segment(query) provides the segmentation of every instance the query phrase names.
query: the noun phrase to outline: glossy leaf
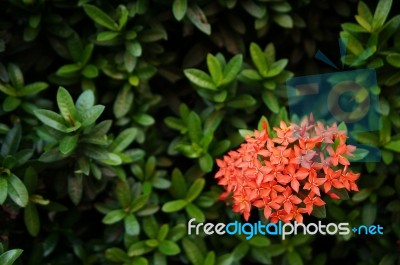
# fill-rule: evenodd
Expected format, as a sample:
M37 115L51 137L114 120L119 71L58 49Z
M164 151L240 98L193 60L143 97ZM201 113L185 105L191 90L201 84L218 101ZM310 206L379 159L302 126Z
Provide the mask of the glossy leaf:
M29 198L28 196L28 192L24 184L18 177L11 173L8 177L8 193L10 197L17 205L21 207L25 207L28 203Z
M93 5L86 4L83 6L84 10L89 17L98 24L108 29L113 30L118 30L119 28L118 24L110 17L103 11L97 7Z
M185 76L195 85L201 88L211 90L216 90L216 86L211 78L204 72L200 70L196 69L185 69L184 72Z
M174 212L178 211L182 209L187 205L187 201L185 200L176 200L165 203L162 207L162 211L168 213Z
M40 221L37 209L35 204L29 202L24 210L24 218L25 224L30 235L35 236L33 237L37 236L40 230Z
M187 10L187 0L174 0L172 8L174 17L179 21L183 19L183 18L186 14Z
M14 249L7 251L1 254L0 257L0 264L5 265L10 265L14 264L14 263L22 253L24 251L21 249Z

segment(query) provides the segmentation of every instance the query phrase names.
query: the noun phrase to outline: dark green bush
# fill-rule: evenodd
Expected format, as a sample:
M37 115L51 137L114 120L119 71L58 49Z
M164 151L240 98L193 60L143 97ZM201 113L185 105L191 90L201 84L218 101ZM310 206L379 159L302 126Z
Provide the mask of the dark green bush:
M134 265L191 264L197 265L230 264L360 264L383 265L400 264L400 158L400 26L399 3L387 0L371 3L350 1L298 1L232 0L204 1L174 0L101 1L41 0L5 0L0 3L0 205L0 264L130 264ZM312 58L318 49L326 51L330 58L339 58L337 43L339 37L348 39L346 65L354 64L356 68L373 68L377 70L379 87L375 92L380 98L380 113L383 118L382 130L357 135L358 142L376 146L382 151L382 162L354 163L354 169L362 174L358 184L361 190L343 202L326 199L326 220L361 225L379 224L385 228L383 236L293 236L284 241L277 237L256 236L249 241L243 237L188 235L186 226L189 219L211 222L228 222L242 218L217 199L222 190L214 179L215 159L242 143L245 134L266 120L273 126L288 118L285 82L290 77L335 71Z

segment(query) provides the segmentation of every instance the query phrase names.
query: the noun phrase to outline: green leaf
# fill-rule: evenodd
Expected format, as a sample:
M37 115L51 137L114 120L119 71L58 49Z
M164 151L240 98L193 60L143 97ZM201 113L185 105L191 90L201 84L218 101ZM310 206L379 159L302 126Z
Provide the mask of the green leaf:
M209 251L204 260L204 264L202 265L215 265L216 260L216 256L214 251Z
M133 256L141 256L153 250L154 249L146 245L144 241L140 241L140 242L135 243L130 246L128 250L128 255L132 257Z
M233 249L232 254L233 255L235 260L240 260L245 257L250 249L250 245L246 242L241 242Z
M227 106L234 108L247 108L253 106L257 103L255 99L252 96L248 95L239 95L232 100L227 103Z
M113 262L129 262L129 257L122 249L114 247L112 248L108 248L105 253L106 259Z
M204 261L204 256L200 249L199 248L193 241L188 238L183 238L182 243L183 248L187 257L192 264L195 265L203 265Z
M173 14L176 20L181 21L184 17L186 15L187 9L187 0L174 0L172 8Z
M120 204L123 208L127 208L131 204L132 196L129 185L126 181L118 181L115 188L114 192L115 196Z
M389 116L382 116L382 127L379 132L380 140L380 142L384 144L390 142L391 138L391 122L389 118Z
M117 209L119 210L113 210L106 214L102 220L103 223L108 225L113 224L120 221L125 218L126 215L127 217L127 213L122 209Z
M0 83L0 91L1 91L7 95L9 96L16 97L17 95L17 91L12 87L6 84L4 84Z
M384 25L379 34L379 42L382 43L386 43L389 38L392 37L395 32L396 32L400 25L400 15L397 15L392 18Z
M199 159L199 163L200 167L203 172L211 172L214 163L212 158L210 154L208 153L204 153Z
M391 201L386 207L387 210L393 212L400 212L400 200L393 200L395 201Z
M279 112L279 105L278 101L276 97L273 93L274 92L269 91L265 91L262 93L262 97L263 101L268 108L275 114Z
M225 254L218 257L217 264L220 265L230 265L234 263L234 257L232 253L228 253L230 254ZM270 264L271 262L260 261L258 258L257 254L253 253L256 251L254 251L255 249L254 248L251 255L253 259L260 263L261 264Z
M96 40L102 42L111 41L117 38L120 34L119 32L109 31L103 31L105 32L101 32L96 36Z
M391 9L392 4L392 0L379 0L378 4L375 11L372 22L372 27L374 31L376 31L380 29L384 24L388 16Z
M135 128L127 128L118 135L114 140L108 149L114 152L121 152L123 151L133 142L137 135L137 129Z
M398 257L395 253L389 253L385 254L381 260L380 259L379 265L395 265L396 263L396 261Z
M248 242L251 245L257 247L266 247L270 245L271 243L269 239L261 235L259 235L251 238Z
M8 193L10 197L17 205L21 207L25 207L28 203L29 198L28 196L28 192L24 184L18 177L11 173L8 177Z
M76 147L79 139L79 135L77 133L76 135L70 136L65 136L60 142L59 148L61 153L65 155L67 155L71 153Z
M109 158L108 152L103 148L98 146L88 145L89 146L85 146L84 153L89 157L96 160L105 160Z
M149 199L149 195L142 195L136 198L135 198L131 204L130 210L131 212L135 212L141 209L147 204Z
M130 87L131 86L124 86L120 91L117 96L114 102L113 109L114 114L117 119L121 118L127 114L133 105L134 95Z
M207 57L207 65L211 76L214 82L217 86L222 82L223 76L221 65L219 61L216 57L211 54L208 54Z
M78 98L75 105L78 112L81 113L82 113L94 106L95 100L94 94L92 90L89 89L89 90L84 91Z
M2 205L5 201L7 197L8 189L8 183L6 179L6 178L0 176L0 205Z
M92 79L98 76L99 72L97 67L91 64L88 64L83 68L81 72L83 76L89 79Z
M389 54L386 58L387 62L393 66L397 68L400 68L400 54L396 53L397 54Z
M160 243L158 247L159 251L165 255L169 256L173 256L179 254L181 251L180 247L174 242L169 240L165 240L161 242Z
M400 153L400 140L393 140L387 144L384 145L384 147L385 149Z
M158 224L154 216L143 217L142 227L144 231L148 238L157 238L158 228ZM185 231L186 233L186 228Z
M21 128L20 124L16 124L6 135L4 140L2 141L1 152L0 152L3 157L7 156L8 155L14 155L17 151L20 144L21 138Z
M83 174L79 173L72 174L74 175L68 177L68 194L72 202L76 205L78 205L82 198L83 192Z
M271 244L265 248L266 250L272 257L279 256L285 252L286 251L286 247L284 245L280 244Z
M142 53L142 48L141 44L137 41L133 41L131 42L127 42L126 44L126 48L129 53L133 56L136 57L140 57Z
M21 103L22 102L21 99L15 97L9 96L8 97L7 96L3 102L3 110L6 112L10 112L15 110Z
M187 124L189 137L192 143L200 143L200 141L202 133L201 120L199 116L196 112L192 111L191 111L188 118Z
M265 77L274 77L280 74L284 69L287 65L288 64L288 60L286 59L282 59L273 63L270 67L270 68L267 73Z
M371 190L367 189L363 189L361 190L355 194L354 195L352 198L353 201L358 202L362 201L369 197L370 193L371 195Z
M222 83L223 85L228 84L235 80L237 77L242 67L243 60L243 56L241 55L237 55L233 57L226 65L223 72L223 79Z
M177 144L175 147L176 150L186 156L190 158L198 158L202 155L203 151L203 149L196 144L189 145L185 144Z
M366 29L363 27L354 23L345 23L341 24L341 26L344 31L359 32L368 32L368 29ZM360 16L355 16L358 17ZM369 25L368 23L367 25Z
M62 116L64 120L70 123L71 127L75 125L74 124L76 120L77 115L76 113L76 109L72 98L68 91L64 88L63 87L59 87L57 94L57 103Z
M148 4L150 3L146 0L137 0L136 3L136 13L140 15L142 15L146 13L148 9Z
M188 8L187 11L187 15L189 19L199 30L208 35L211 35L211 27L207 20L207 18L201 8L196 5L192 5L194 6Z
M121 30L127 24L129 17L129 11L126 6L123 5L119 5L117 9L117 11L119 15L118 23L119 25L119 30Z
M353 153L352 152L353 156L349 156L348 158L350 162L353 162L358 161L363 159L369 154L369 150L360 148L357 148Z
M141 43L154 42L161 40L167 40L168 36L167 37L167 33L164 29L160 28L154 28L152 29L148 29L144 31L141 32L139 36L139 39Z
M291 265L303 265L303 261L300 255L296 252L290 252L287 254L288 264Z
M82 126L85 127L86 127L93 124L100 116L103 112L105 108L103 105L96 105L88 109L81 114Z
M77 64L68 64L59 68L56 73L57 75L65 77L69 77L78 74L81 70L82 66Z
M293 20L293 19L290 15L286 14L275 14L273 17L274 22L275 22L279 25L284 28L293 28L294 23Z
M37 82L29 84L28 84L18 91L18 94L22 96L32 95L36 94L41 91L47 89L49 85L47 83L43 82Z
M86 45L81 54L80 57L79 62L80 60L81 65L86 65L89 61L92 55L94 48L94 44L92 43L90 43Z
M162 211L166 213L176 212L182 209L186 206L188 202L185 200L179 199L181 200L168 201L170 202L165 203L162 207Z
M14 264L14 263L22 253L24 251L21 249L13 249L8 251L7 251L0 255L0 264L5 265L10 265Z
M129 214L124 217L124 223L125 231L128 235L132 236L139 235L140 231L140 226L138 221L135 216L136 215L130 214Z
M181 133L185 133L187 131L187 127L185 125L182 120L174 117L168 117L164 119L164 122L169 128L181 131Z
M340 38L342 39L346 39L348 40L347 45L348 50L350 50L354 55L359 56L364 52L364 48L360 41L351 34L348 32L341 32L340 34Z
M157 237L156 237L159 242L164 241L167 237L170 230L169 225L167 224L163 224L158 230Z
M181 172L178 168L175 168L172 173L172 186L171 191L172 195L176 198L184 198L187 194L187 184L184 177Z
M27 229L30 235L36 237L38 234L40 230L40 221L36 205L32 203L28 203L24 211L24 221Z
M252 42L250 45L250 53L252 60L258 71L262 76L268 72L268 67L266 59L263 52L259 46L255 43Z
M106 28L111 30L118 31L119 27L117 23L110 17L107 14L97 7L93 5L85 4L83 7L86 14L94 21L98 24Z
M359 1L358 6L358 14L368 22L372 22L373 16L372 18L372 14L367 4L362 1Z
M365 204L362 209L362 224L368 226L372 225L375 221L377 213L377 207L375 204L367 203L369 204Z
M314 206L313 208L312 215L318 218L326 218L326 210L325 206Z
M134 121L140 124L141 125L145 126L149 126L155 123L155 121L153 117L145 113L139 113L133 116Z
M210 76L208 75L204 72L200 70L196 69L188 69L184 70L184 72L185 76L189 79L190 82L199 87L204 89L215 90L217 89L216 86Z
M393 162L394 156L393 152L386 150L381 150L382 154L382 158L383 162L387 165L391 164Z
M246 1L240 1L240 2L245 10L251 15L256 18L260 19L264 17L267 11L265 5L260 5L256 4L253 0L248 0Z
M341 189L337 189L333 187L332 186L331 191L337 195L338 195L341 200L348 200L349 198L349 196L347 190L343 188Z
M186 199L188 202L192 202L193 201L199 196L205 185L205 181L203 178L199 178L194 181L194 182L190 187L187 193Z
M204 222L205 220L205 216L202 210L198 208L195 204L191 203L189 203L185 208L185 209L187 213L190 218L195 218L197 222Z
M16 90L18 91L23 88L24 84L24 80L23 75L21 69L16 65L11 63L9 64L8 65L8 73L11 83Z

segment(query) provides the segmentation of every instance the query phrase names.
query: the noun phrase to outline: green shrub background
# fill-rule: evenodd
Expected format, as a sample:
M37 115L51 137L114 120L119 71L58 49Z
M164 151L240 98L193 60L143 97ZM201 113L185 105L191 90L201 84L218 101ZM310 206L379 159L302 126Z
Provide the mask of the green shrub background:
M137 265L188 264L200 265L227 264L360 264L383 265L400 264L400 133L400 26L399 3L388 0L362 2L302 0L297 1L233 0L204 1L184 0L93 1L85 0L5 0L0 2L0 203L0 264L127 264ZM384 227L384 235L366 236L292 236L284 241L277 237L257 236L248 241L242 236L189 236L185 227L190 218L211 222L227 222L243 219L217 198L222 190L214 179L216 158L243 142L242 134L259 126L259 120L267 120L272 127L281 119L288 120L285 81L290 77L336 71L313 58L317 49L322 49L335 63L340 61L338 37L349 39L345 61L350 64L365 51L370 50L355 67L377 69L379 87L374 93L379 94L383 121L382 131L359 134L358 141L379 147L382 152L382 163L354 163L353 168L361 173L359 193L351 194L349 200L335 201L327 199L325 222L348 222L352 225L379 224ZM253 212L251 220L258 220L257 212ZM306 221L321 220L311 216Z

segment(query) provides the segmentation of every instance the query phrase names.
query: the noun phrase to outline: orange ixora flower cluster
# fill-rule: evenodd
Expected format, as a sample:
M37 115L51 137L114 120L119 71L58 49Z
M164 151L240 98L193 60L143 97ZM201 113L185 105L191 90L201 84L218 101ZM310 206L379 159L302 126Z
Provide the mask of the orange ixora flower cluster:
M294 219L298 222L302 222L304 213L311 214L314 206L322 206L326 204L321 198L321 191L327 194L332 198L337 199L341 198L336 192L341 189L359 191L355 182L359 177L359 173L353 173L349 168L350 164L348 158L356 150L354 146L346 145L347 133L338 130L336 124L325 127L321 121L315 122L311 114L309 119L305 118L300 125L292 123L289 127L284 121L280 121L280 128L273 128L276 132L276 137L272 138L268 135L266 122L262 131L254 131L254 136L246 136L246 142L242 144L238 150L229 152L222 160L217 159L219 170L214 177L218 179L218 183L227 190L219 197L226 200L232 193L233 205L233 211L242 213L247 222L252 206L263 209L265 218L273 222L280 220L288 222Z

